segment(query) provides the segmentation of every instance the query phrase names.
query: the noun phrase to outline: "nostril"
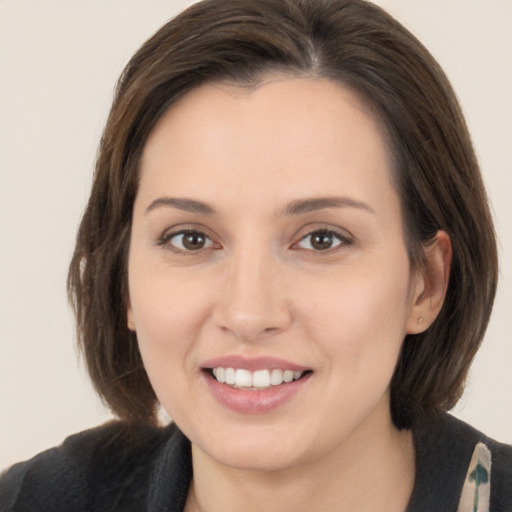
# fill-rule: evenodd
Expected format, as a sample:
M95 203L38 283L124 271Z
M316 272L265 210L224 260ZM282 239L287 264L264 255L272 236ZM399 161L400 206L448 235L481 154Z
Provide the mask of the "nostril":
M286 327L283 323L283 327L276 326L266 327L263 325L265 324L264 320L257 318L246 318L232 318L218 325L221 330L225 333L229 333L242 341L247 342L255 341L275 335L284 330Z
M250 272L251 277L247 280L247 275L233 283L226 283L226 286L220 294L213 310L213 320L217 327L221 328L223 332L231 334L244 341L255 341L262 338L274 335L287 329L292 324L292 316L288 304L277 290L266 290L266 283L271 277L258 275L260 272ZM274 281L273 287L277 286Z

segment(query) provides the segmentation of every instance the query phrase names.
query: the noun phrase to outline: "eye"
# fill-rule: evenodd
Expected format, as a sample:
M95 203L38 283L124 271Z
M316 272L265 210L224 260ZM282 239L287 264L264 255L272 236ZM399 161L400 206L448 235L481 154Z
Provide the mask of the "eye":
M319 252L324 252L335 248L343 244L349 244L350 240L339 233L335 231L326 229L321 229L309 233L300 240L295 246L302 249L311 250Z
M161 239L161 244L167 244L171 245L173 249L184 252L194 252L213 247L214 245L212 241L205 233L194 230L183 230L181 231L167 234Z

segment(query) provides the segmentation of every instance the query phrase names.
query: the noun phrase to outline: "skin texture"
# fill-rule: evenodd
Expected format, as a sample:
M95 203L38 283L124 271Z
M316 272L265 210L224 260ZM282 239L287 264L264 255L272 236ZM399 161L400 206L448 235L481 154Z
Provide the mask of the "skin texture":
M389 385L405 334L427 329L441 307L448 276L450 249L448 236L440 232L426 254L433 266L428 278L411 271L404 241L399 197L391 184L388 152L377 121L362 100L347 88L329 81L272 77L252 90L224 84L203 85L187 94L163 116L148 139L141 163L140 187L135 201L129 260L128 326L137 333L144 364L156 393L164 408L193 443L194 479L186 510L261 510L338 510L342 499L344 510L405 510L414 477L414 452L410 432L396 431L389 414ZM208 360L226 356L275 357L312 370L290 399L268 412L244 413L228 408L212 396L203 367ZM183 229L203 233L198 250L190 251L183 244ZM336 205L308 203L309 208L297 208L299 201L329 197L341 198ZM191 199L208 205L199 210L170 202L169 198ZM311 234L322 230L332 247L319 250Z

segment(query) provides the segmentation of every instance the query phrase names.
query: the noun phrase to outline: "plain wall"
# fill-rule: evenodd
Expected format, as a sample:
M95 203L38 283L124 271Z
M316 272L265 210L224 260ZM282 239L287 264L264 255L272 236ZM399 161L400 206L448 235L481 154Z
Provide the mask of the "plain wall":
M88 195L96 149L111 100L113 87L124 65L138 46L172 15L193 2L174 0L0 0L0 449L0 469L62 441L66 435L104 422L108 416L96 397L74 348L73 320L66 301L65 286L67 267L73 248L75 232ZM471 372L467 391L454 413L493 437L512 444L512 345L508 323L512 310L512 200L512 1L500 0L380 0L381 4L417 35L441 63L455 87L467 117L492 203L501 244L501 280L495 312L484 343Z

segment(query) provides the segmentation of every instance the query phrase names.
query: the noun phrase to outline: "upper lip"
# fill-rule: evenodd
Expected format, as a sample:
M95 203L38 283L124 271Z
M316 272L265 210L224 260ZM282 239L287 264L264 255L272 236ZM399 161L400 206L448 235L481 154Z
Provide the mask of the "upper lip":
M305 371L310 370L310 368L282 359L269 356L249 357L245 357L238 355L227 355L214 358L205 361L200 365L204 369L209 369L221 367L226 368L245 369L251 371L266 369L271 370L276 369L298 371L304 372Z

